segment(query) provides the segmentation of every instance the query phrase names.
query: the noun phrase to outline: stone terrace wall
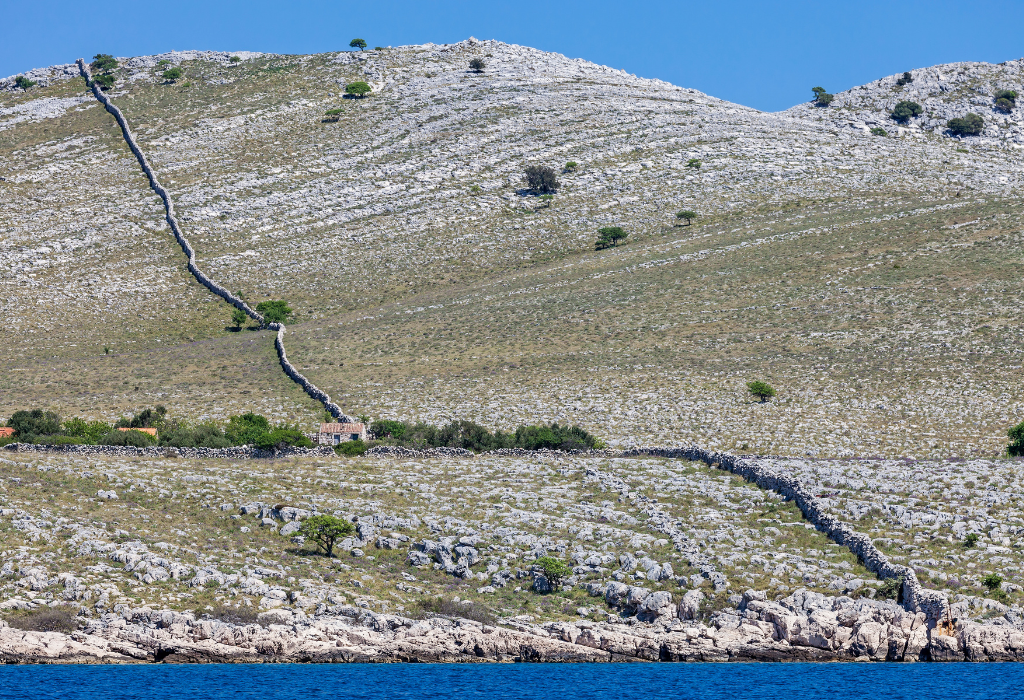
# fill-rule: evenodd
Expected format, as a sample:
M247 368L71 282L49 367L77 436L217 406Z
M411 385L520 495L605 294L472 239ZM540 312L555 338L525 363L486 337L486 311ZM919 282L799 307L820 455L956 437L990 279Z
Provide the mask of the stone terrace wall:
M187 269L196 279L210 291L244 312L251 318L278 332L275 344L281 366L286 375L301 386L309 396L322 403L327 411L341 422L354 422L353 418L344 414L338 405L332 402L329 396L306 379L287 359L283 343L284 325L275 323L266 324L264 317L239 298L214 282L198 268L193 247L181 231L175 216L173 203L165 189L159 182L144 154L138 146L122 113L109 99L102 90L92 79L91 73L83 58L78 58L77 63L79 70L96 97L114 117L121 129L124 138L149 180L151 187L163 201L165 209L165 217L177 241L188 258Z

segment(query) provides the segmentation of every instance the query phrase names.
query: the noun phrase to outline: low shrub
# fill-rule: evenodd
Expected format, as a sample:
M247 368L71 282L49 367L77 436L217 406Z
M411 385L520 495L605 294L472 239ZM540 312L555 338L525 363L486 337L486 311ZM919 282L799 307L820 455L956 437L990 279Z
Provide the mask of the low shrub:
M270 449L279 450L289 447L312 447L313 445L309 438L301 431L295 428L285 427L277 427L267 433L263 433L256 438L253 444L260 449Z
M978 135L983 131L984 125L984 121L982 117L973 113L968 113L965 117L952 119L947 122L947 127L952 135L957 136L965 136Z
M899 123L906 124L912 118L923 115L923 109L921 105L913 101L905 100L901 100L895 106L891 114L891 118Z
M870 131L871 134L876 136L887 137L888 135L887 131L883 128L879 127L873 127Z
M80 438L84 440L84 444L98 444L101 438L112 431L112 426L102 421L88 421L76 417L65 421L62 425L62 433L66 436L73 438Z
M242 60L240 56L234 55L229 58L229 62L233 64L235 64L241 62Z
M1007 448L1008 456L1024 456L1024 421L1008 429L1008 435L1010 442Z
M249 412L241 415L231 416L225 429L225 435L232 445L240 446L254 443L261 435L268 434L271 430L269 422L266 418L260 415Z
M698 215L695 212L687 210L683 210L676 213L676 220L686 221L686 225L690 225L693 219L697 218Z
M343 114L344 110L339 108L335 108L326 111L325 113L327 120L332 122L336 122L340 120L340 116Z
M45 607L29 611L16 613L5 618L7 623L13 628L26 631L45 632L58 632L69 634L77 629L78 625L75 616L70 609L61 607Z
M994 591L999 589L1004 579L999 573L990 573L983 577L981 582L984 587L990 591Z
M172 82L177 80L181 78L183 74L182 70L178 67L174 67L166 70L162 73L162 78L167 81Z
M36 82L31 80L27 78L23 75L18 75L15 80L15 86L20 89L27 90L37 84Z
M127 430L115 430L102 437L98 444L114 446L141 447L148 447L157 445L157 439L151 435L134 429Z
M909 84L913 82L913 75L909 72L904 72L901 77L896 80L896 86L902 87Z
M570 161L565 164L565 168L564 168L566 172L575 172L579 167L577 163L573 161Z
M1016 105L1016 100L1018 96L1018 92L1011 90L997 90L994 95L995 106L999 110L1007 114L1012 112Z
M347 456L359 456L365 453L369 446L363 440L352 440L350 441L343 442L334 447L336 454Z
M966 535L963 541L963 546L968 549L976 546L980 538L979 534L971 532Z
M688 168L701 169L702 163L699 159L695 158L689 158L685 166Z
M426 598L418 600L409 615L415 619L423 619L432 615L467 619L486 624L494 624L496 620L492 612L478 602L452 601L446 600L441 597L435 598Z
M159 446L185 448L224 448L232 446L232 442L218 426L212 423L205 423L193 428L183 425L176 425L159 433Z
M284 300L275 300L258 303L256 307L257 313L263 315L265 323L279 323L284 324L293 312Z
M474 71L478 73L482 73L486 67L486 64L484 60L480 58L474 58L469 61L469 68Z
M471 421L453 421L440 428L423 423L412 424L400 421L384 420L375 422L371 425L369 431L373 438L386 444L421 449L436 447L456 447L481 452L503 448L567 450L601 449L605 446L603 442L578 426L562 426L555 422L548 426L520 426L512 435L499 430L492 433L485 428Z
M900 596L904 579L901 577L885 579L883 583L877 590L877 597L883 599L898 600Z
M100 74L93 77L93 82L105 91L111 89L115 83L115 78L109 74Z
M560 559L549 556L542 556L536 560L535 565L544 575L551 584L553 588L558 588L563 583L565 579L572 575L572 569L567 563Z
M96 54L93 61L89 64L93 71L107 72L113 71L118 68L118 62L112 55L106 54Z

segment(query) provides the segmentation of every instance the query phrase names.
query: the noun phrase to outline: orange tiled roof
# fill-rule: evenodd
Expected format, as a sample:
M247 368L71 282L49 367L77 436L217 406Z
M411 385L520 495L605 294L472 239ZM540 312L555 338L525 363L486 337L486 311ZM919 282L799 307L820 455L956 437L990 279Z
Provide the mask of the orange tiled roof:
M0 438L12 437L14 434L14 429L9 427L0 427Z
M157 429L153 428L130 428L122 427L116 429L119 431L125 431L136 430L141 432L146 433L154 437L158 436L157 435Z
M362 423L323 423L320 427L319 433L362 433L365 429L365 425Z

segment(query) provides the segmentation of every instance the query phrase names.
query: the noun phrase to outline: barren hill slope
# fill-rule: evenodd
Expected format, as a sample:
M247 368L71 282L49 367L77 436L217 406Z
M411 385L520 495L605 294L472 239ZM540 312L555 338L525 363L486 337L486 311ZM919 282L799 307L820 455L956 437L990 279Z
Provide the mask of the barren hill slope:
M907 138L880 138L846 126L846 92L827 113L803 107L770 115L655 80L523 47L472 41L298 57L198 52L123 60L111 98L120 106L172 196L205 271L252 301L284 297L298 310L288 356L351 413L441 420L455 415L506 428L523 421L572 420L609 437L613 444L692 441L734 449L788 454L991 455L1024 409L1020 378L1020 159L1010 140L986 136L959 142L926 130ZM319 408L278 372L267 335L227 330L228 309L190 279L153 196L113 121L62 67L41 87L0 93L0 278L10 291L0 303L9 331L0 343L8 370L0 379L0 413L43 402L70 412L108 417L143 404L164 403L180 414L220 417L250 408L281 417L314 420ZM578 162L550 206L521 190L525 164L561 165ZM744 381L765 377L781 391L777 403L756 406L744 396ZM596 228L620 224L631 233L625 247L595 253ZM342 99L343 85L362 78L375 88L367 99ZM186 77L171 85L160 78L159 59L181 65ZM995 85L1019 80L1016 64L990 68ZM702 214L692 227L673 225L680 208ZM487 62L483 74L467 70L474 56ZM331 107L343 110L337 122L323 118Z

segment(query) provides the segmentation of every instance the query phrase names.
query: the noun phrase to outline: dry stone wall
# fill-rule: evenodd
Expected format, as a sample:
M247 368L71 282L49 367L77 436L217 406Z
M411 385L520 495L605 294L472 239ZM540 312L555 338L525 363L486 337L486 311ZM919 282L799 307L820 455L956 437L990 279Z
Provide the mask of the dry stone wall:
M244 312L251 318L277 332L275 344L281 366L286 375L301 386L308 395L320 402L331 415L342 422L354 422L353 418L344 414L338 405L331 401L329 396L306 379L287 359L283 343L284 325L276 323L266 324L265 318L242 300L214 282L198 268L194 249L181 231L175 215L173 203L165 188L161 185L134 137L121 111L113 104L100 87L93 81L91 73L83 58L78 58L77 63L79 70L95 96L114 117L121 129L124 138L149 180L151 187L161 199L165 208L165 217L172 232L188 259L187 269L197 280L210 291Z
M174 447L142 447L99 445L51 445L20 443L6 444L3 449L11 452L60 453L82 455L96 455L126 457L177 457L193 459L239 459L305 456L327 457L336 454L330 446L319 446L311 448L295 447L287 447L280 450L270 450L260 449L250 445L224 448L196 448Z

